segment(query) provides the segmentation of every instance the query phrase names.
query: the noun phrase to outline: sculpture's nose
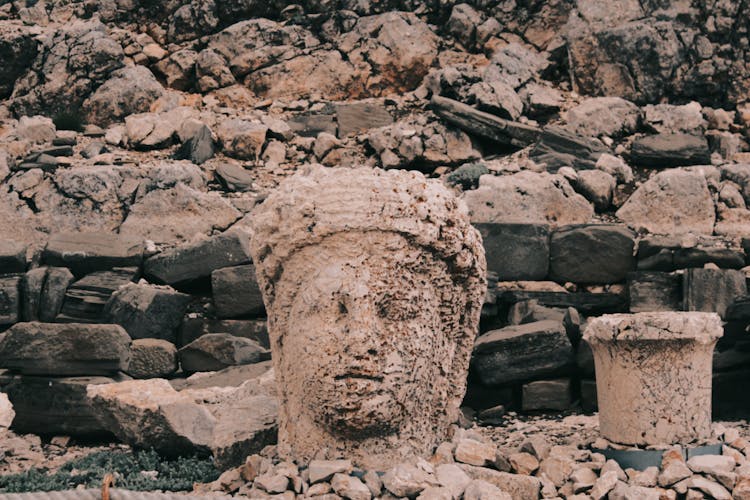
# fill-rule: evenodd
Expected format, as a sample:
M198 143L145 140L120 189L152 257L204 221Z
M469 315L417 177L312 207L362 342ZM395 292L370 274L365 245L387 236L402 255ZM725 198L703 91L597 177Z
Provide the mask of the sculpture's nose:
M367 360L374 360L378 358L381 350L382 338L381 326L370 301L360 299L342 302L340 309L341 314L338 325L342 350L350 356L356 359Z

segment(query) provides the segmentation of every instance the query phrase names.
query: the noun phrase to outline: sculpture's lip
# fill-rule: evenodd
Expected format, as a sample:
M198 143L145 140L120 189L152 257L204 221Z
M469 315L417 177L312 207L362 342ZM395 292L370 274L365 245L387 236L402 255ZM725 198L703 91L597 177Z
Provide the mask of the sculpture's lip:
M333 376L334 380L359 379L381 382L385 379L382 375L363 372L345 372L347 373L340 374Z

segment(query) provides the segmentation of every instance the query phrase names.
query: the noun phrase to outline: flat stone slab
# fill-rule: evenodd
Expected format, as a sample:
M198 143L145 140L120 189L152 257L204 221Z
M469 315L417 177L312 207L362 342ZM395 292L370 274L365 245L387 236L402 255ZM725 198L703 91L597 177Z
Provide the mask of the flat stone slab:
M636 166L661 168L692 165L703 165L710 164L710 154L706 137L680 133L678 134L660 134L642 137L633 141L631 152L631 162Z
M96 376L68 377L55 377L16 375L10 379L3 389L13 404L16 415L12 429L21 433L45 433L74 436L84 436L111 435L101 423L87 396L87 386L92 385L111 384L122 380L121 376L110 377Z
M360 101L358 102L342 103L336 105L336 117L338 124L338 137L342 138L360 132L373 128L377 128L389 125L394 122L393 118L381 103L372 101Z
M484 385L498 385L528 380L553 374L573 364L573 349L561 322L547 320L495 330L481 335L476 341L473 354L472 367Z
M22 243L11 240L5 240L0 243L0 274L23 273L26 269L26 257L27 245Z
M683 276L683 305L685 310L690 311L717 312L723 319L728 308L736 299L748 294L745 274L741 270L696 268L686 270Z
M51 236L43 253L43 261L47 264L53 266L68 267L77 277L96 271L106 270L117 267L139 266L143 259L144 243L142 239L103 232L94 232L90 233L58 233Z
M129 283L113 293L105 307L104 316L108 322L121 325L133 339L163 339L175 344L177 337L177 332L188 305L193 298L189 295L181 293L169 287L144 284Z
M543 280L548 274L550 246L549 239L550 228L548 224L476 223L472 225L477 228L482 235L488 270L496 273L498 281L533 280Z
M560 282L568 282L590 284L609 284L624 281L628 273L637 267L634 254L635 240L635 232L622 225L600 224L602 225L583 225L560 228L552 232L550 246L550 279Z
M98 271L85 276L72 284L67 289L60 314L56 318L56 322L89 323L99 323L104 322L104 309L111 296L115 291L137 279L139 275L139 268L132 267L130 268L118 268L108 271Z
M130 338L125 330L118 325L98 324L66 324L29 322L16 324L7 331L0 341L0 367L12 370L16 370L25 375L48 375L65 376L88 375L105 375L127 370L130 357Z
M224 333L205 334L179 350L180 363L183 371L188 372L199 372L214 371L237 365L250 364L269 359L271 354L258 343L247 338L237 337Z
M257 342L267 349L270 348L267 326L265 319L251 320L223 320L200 317L192 317L188 315L183 320L178 333L178 347L187 345L203 335L211 333L228 333L235 336L251 339Z
M145 265L145 274L161 283L169 284L177 288L181 286L200 279L207 279L215 269L250 263L251 259L249 248L249 235L242 231L231 231L198 242L185 244L156 255L146 260Z
M712 342L724 335L721 321L718 315L714 313L694 312L645 312L635 314L610 314L591 319L584 333L584 339L591 344L598 342L656 340L691 340Z
M643 271L629 274L627 283L630 302L630 312L677 311L682 310L682 300L683 296L682 285L683 278L678 274L661 272Z

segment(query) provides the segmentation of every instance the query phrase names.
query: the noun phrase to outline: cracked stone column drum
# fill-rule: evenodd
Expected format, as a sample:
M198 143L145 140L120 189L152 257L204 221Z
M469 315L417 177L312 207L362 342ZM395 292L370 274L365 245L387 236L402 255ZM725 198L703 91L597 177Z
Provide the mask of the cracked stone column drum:
M486 263L480 235L471 225L465 206L443 185L416 172L362 168L326 168L314 166L288 179L253 213L251 250L268 315L268 326L280 402L278 445L280 455L304 463L314 458L351 458L358 466L384 470L412 456L429 456L437 445L448 438L449 425L455 421L465 389L468 367L486 287Z
M687 444L711 435L711 405L712 357L714 346L723 333L722 322L717 314L692 312L646 312L648 313L603 315L590 321L583 338L591 345L595 360L600 429L602 436L613 442L632 445L673 444Z

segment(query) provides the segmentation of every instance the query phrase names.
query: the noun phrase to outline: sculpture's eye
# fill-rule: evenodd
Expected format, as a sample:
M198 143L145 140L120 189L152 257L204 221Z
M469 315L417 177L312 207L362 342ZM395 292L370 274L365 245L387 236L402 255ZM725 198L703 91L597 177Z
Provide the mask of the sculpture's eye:
M344 315L348 313L348 309L344 301L342 300L341 299L338 303L338 307L339 311L340 314Z

